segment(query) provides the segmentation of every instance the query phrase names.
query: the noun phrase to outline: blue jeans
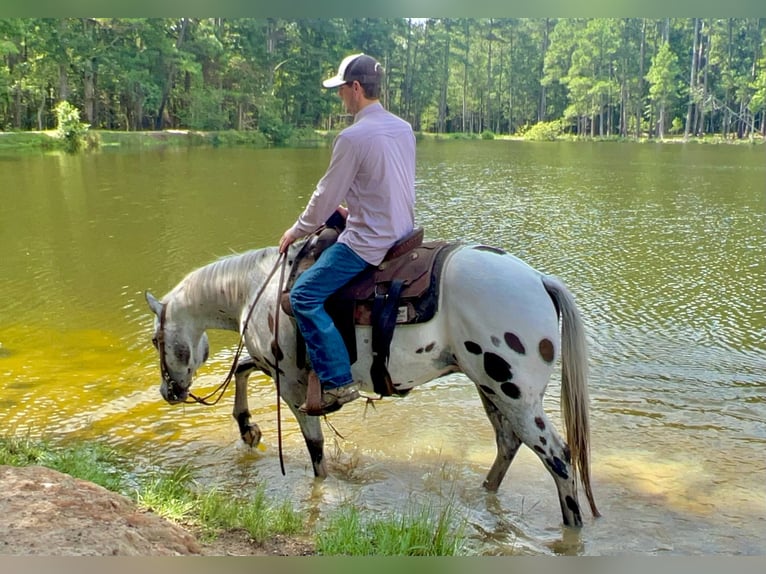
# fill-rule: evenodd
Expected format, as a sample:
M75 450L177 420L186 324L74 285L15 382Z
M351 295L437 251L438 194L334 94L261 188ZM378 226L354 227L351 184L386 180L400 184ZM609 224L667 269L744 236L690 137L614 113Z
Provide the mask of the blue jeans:
M322 253L317 262L299 276L290 292L290 303L300 331L305 340L310 361L324 389L341 387L353 382L350 369L350 360L344 341L324 307L325 301L333 294L366 268L369 264L343 243L335 243Z

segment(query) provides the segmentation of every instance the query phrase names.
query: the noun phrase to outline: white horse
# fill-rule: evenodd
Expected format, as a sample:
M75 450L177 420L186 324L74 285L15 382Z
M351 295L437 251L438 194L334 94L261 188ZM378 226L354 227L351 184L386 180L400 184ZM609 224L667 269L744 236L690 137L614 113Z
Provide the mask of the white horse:
M462 372L473 381L496 435L497 455L483 486L496 492L522 442L536 453L556 483L564 525L581 526L582 519L577 492L578 474L594 516L599 516L590 486L587 352L583 325L573 297L560 280L537 271L519 259L500 250L478 245L460 245L448 254L442 268L437 313L426 323L396 326L391 344L388 370L399 391L408 390L451 372ZM317 478L327 476L323 450L324 440L319 418L299 412L298 406L305 400L310 366L298 367L295 323L276 303L279 292L279 276L274 274L280 256L275 246L228 256L193 271L160 300L146 292L147 302L155 315L153 342L160 355L162 397L173 404L188 399L194 373L209 356L207 329L225 329L244 333L244 344L251 357L238 367L235 413L244 440L254 446L260 438L260 431L250 423L245 390L248 373L255 368L274 378L278 364L281 398L289 407L300 425ZM568 444L564 442L543 410L542 399L557 359L561 358L561 406ZM373 392L371 376L370 326L356 326L358 357L351 370L362 391ZM292 267L300 241L288 250L286 265Z

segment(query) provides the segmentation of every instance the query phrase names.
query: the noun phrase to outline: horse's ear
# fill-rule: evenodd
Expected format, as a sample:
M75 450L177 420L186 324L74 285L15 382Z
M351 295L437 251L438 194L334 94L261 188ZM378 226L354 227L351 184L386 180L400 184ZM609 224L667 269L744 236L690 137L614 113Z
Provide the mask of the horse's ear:
M150 309L158 316L162 315L161 314L162 308L162 304L147 290L145 293L145 297Z

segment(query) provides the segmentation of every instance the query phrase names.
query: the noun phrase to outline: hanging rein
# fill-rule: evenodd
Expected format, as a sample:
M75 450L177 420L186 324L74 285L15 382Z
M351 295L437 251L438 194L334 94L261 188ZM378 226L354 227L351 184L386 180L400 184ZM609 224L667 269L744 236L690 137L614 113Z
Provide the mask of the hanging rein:
M191 404L197 403L211 407L220 401L229 385L236 371L239 359L245 345L244 340L246 329L255 307L277 269L281 267L276 303L275 322L274 331L275 341L278 341L279 334L280 296L283 290L285 269L287 258L286 253L281 253L250 306L242 327L238 344L230 370L223 382L214 390L202 398L189 392L190 399L186 399L184 403ZM170 386L172 382L166 362L165 349L165 326L167 305L163 304L159 319L159 328L156 337L156 343L160 357L161 374L164 382ZM285 475L282 448L280 386L279 363L279 353L275 353L275 380L277 395L277 420L280 462L282 474ZM218 395L213 401L209 400L216 395Z

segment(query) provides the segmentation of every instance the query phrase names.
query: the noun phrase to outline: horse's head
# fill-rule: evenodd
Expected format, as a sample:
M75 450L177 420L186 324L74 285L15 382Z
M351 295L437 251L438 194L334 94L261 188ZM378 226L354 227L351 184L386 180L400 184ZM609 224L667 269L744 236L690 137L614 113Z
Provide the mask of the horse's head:
M147 291L145 295L148 305L155 315L152 343L159 352L162 381L160 391L164 399L172 404L183 402L187 399L194 374L197 370L208 358L209 348L207 334L191 321L182 321L183 314L180 310L175 314L171 308L172 302L162 303Z

